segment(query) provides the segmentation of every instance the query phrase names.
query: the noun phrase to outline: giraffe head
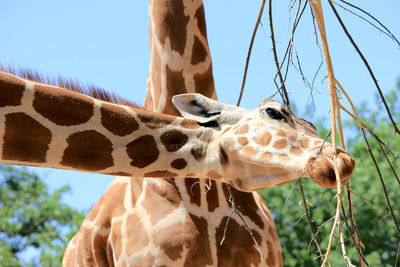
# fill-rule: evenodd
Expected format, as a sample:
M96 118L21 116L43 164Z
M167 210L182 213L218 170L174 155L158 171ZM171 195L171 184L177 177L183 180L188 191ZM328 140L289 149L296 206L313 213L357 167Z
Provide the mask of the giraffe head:
M256 109L252 111L234 106L221 103L198 94L185 94L174 96L173 102L183 117L196 120L201 125L213 128L219 132L217 139L219 150L214 153L219 155L220 161L224 168L223 172L226 182L243 191L252 191L262 187L278 185L288 182L302 176L310 177L323 187L331 187L336 185L336 178L333 165L334 149L333 145L318 137L314 126L310 123L293 115L282 105L274 101L265 101ZM354 168L354 159L345 151L338 147L336 159L340 177L342 181L348 179ZM240 177L252 177L249 179L244 179Z

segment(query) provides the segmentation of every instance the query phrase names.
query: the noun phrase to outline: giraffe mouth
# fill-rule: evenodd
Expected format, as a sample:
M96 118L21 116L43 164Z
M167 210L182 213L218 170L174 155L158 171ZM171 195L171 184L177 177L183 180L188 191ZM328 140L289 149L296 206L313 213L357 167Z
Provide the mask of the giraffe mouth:
M336 178L332 156L322 153L316 157L311 158L308 162L306 166L309 166L307 172L308 176L310 177L322 187L328 188L336 186L337 179ZM344 150L338 149L336 164L338 168L339 176L341 181L347 180L350 176L354 169L355 163L354 159L348 154ZM329 149L331 149L327 152L331 152L332 148L330 146Z

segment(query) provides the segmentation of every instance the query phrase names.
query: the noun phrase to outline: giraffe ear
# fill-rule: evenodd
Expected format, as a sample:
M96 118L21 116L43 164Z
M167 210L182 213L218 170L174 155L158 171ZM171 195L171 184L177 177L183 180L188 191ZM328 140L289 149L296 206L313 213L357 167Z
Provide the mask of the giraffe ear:
M186 94L175 95L172 99L173 103L182 116L186 118L195 120L201 124L207 124L204 126L219 127L223 124L233 124L242 118L242 115L246 113L244 109L235 106L224 104L215 100L206 97L200 94L194 93Z

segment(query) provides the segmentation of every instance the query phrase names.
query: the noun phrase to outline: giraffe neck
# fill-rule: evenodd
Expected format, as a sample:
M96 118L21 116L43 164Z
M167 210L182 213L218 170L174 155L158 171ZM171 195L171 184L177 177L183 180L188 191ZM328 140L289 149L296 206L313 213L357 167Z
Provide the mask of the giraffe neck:
M76 170L107 174L120 174L138 177L174 177L183 178L187 176L218 179L218 175L206 173L210 171L220 172L217 157L205 157L205 153L219 153L208 146L214 142L215 131L208 128L200 127L196 122L178 117L151 112L135 108L108 103L64 89L30 81L0 71L0 163Z
M208 97L216 99L210 53L208 46L203 4L201 0L189 1L176 0L172 1L168 0L149 1L150 23L150 70L148 78L148 90L144 105L147 109L168 114L178 115L178 113L170 100L173 95L184 93L200 93Z

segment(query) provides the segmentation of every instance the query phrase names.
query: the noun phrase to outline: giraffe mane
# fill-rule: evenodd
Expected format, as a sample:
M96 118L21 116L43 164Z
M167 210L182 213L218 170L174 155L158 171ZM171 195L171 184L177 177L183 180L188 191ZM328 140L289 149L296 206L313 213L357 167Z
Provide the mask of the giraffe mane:
M143 107L114 93L112 93L104 89L89 83L87 83L84 85L80 82L74 79L70 78L66 78L59 75L55 78L31 69L26 67L19 67L17 68L13 65L4 65L0 62L0 71L4 72L29 80L45 84L59 87L75 92L82 94L104 101L112 103L117 104L143 109Z

